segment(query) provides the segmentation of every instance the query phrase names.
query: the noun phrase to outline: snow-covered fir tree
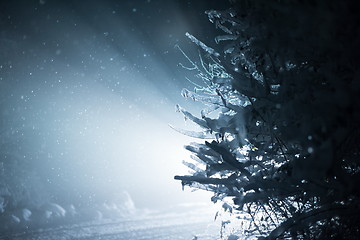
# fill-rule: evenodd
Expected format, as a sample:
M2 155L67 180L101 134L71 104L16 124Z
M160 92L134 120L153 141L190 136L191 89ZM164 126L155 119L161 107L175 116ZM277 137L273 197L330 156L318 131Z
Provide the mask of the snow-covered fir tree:
M193 162L183 162L193 171L190 175L174 177L185 185L214 192L213 202L224 201L224 208L249 221L238 228L240 233L262 239L360 239L360 189L358 185L360 178L359 156L360 152L360 115L358 109L360 104L359 59L359 15L355 5L350 1L303 1L297 0L275 1L253 1L239 0L233 1L233 8L223 11L211 10L206 12L211 22L222 32L214 41L219 45L214 49L187 32L189 39L200 47L202 53L198 59L191 59L183 52L189 63L182 66L195 72L194 90L183 89L183 96L204 103L204 108L199 118L177 105L177 110L187 118L201 127L202 131L194 132L178 129L181 133L198 138L207 139L202 143L192 143L185 147L192 153Z

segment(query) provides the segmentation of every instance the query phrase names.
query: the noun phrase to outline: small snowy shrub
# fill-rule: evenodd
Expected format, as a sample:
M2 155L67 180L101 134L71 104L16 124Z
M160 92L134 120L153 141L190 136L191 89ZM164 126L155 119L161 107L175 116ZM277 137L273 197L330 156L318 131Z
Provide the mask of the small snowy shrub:
M175 128L181 133L197 138L208 139L203 143L192 143L185 147L192 153L193 162L184 162L190 169L191 175L174 177L185 185L213 192L212 202L225 201L226 211L231 208L236 216L244 221L238 232L263 239L360 239L360 189L357 185L360 179L359 155L360 151L360 114L357 108L360 104L359 59L358 44L360 40L358 23L360 19L351 1L252 1L240 0L234 1L234 8L223 11L207 11L209 19L223 33L214 40L225 49L221 52L211 48L190 34L186 35L204 52L197 61L191 59L183 52L190 64L182 66L192 71L199 80L191 80L195 85L194 91L182 90L183 96L204 103L204 109L199 118L177 105L177 110L200 127L203 131L193 132ZM215 112L218 116L210 117Z

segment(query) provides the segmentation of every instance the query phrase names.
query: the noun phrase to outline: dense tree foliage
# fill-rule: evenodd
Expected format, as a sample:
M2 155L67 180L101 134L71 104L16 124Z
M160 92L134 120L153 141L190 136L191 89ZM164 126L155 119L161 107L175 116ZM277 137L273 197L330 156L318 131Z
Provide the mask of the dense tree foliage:
M202 128L200 132L178 131L193 137L208 139L203 143L193 143L185 147L192 152L193 162L184 162L192 171L191 175L174 177L186 185L214 192L213 201L224 201L224 208L239 214L238 218L249 219L242 227L243 234L269 239L287 238L312 239L360 239L360 191L358 184L360 177L359 155L360 151L360 115L357 108L360 104L359 59L359 15L354 4L349 1L253 1L239 0L234 2L233 8L223 11L210 10L206 12L211 22L222 32L215 40L222 52L209 47L191 34L186 35L203 51L198 60L191 59L184 53L190 65L185 67L194 72L198 80L192 80L196 86L194 91L183 90L183 96L205 103L201 117L197 117L178 106L179 111Z

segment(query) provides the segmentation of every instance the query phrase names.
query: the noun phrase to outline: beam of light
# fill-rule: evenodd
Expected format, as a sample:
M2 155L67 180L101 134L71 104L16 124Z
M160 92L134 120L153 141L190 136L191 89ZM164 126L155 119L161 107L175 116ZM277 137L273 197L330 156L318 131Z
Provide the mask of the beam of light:
M4 98L10 121L9 126L16 121L19 136L25 139L23 145L18 145L15 151L24 159L28 159L32 169L35 169L45 187L56 201L90 201L116 191L127 190L139 207L149 207L203 200L208 201L208 195L204 193L192 194L183 193L179 182L173 181L173 176L185 171L180 161L188 158L188 153L181 147L191 140L187 137L183 136L168 127L169 123L179 126L183 125L182 119L174 112L175 101L181 101L179 83L173 80L175 76L172 69L165 64L167 55L145 40L144 33L140 34L126 24L130 20L103 5L99 5L102 14L100 23L89 19L89 13L79 16L63 7L57 12L55 7L36 17L34 34L25 29L20 38L14 41L16 51L2 67L2 75L7 82L9 90ZM190 27L186 24L184 16L176 16L177 26L185 29ZM159 36L163 44L174 36L170 36L165 40ZM164 48L173 51L173 44Z

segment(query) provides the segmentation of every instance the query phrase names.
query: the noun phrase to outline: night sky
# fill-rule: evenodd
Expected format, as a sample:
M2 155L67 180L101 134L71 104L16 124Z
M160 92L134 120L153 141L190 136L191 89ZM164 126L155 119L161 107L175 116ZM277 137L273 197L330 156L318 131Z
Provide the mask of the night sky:
M199 193L182 192L180 183L173 180L173 175L184 173L187 169L180 164L189 155L182 146L194 140L172 130L168 124L183 128L190 127L179 113L174 112L176 103L199 115L202 104L183 99L180 93L182 88L194 88L184 77L193 75L177 65L181 62L186 64L186 60L176 48L176 43L192 57L196 57L198 49L186 38L185 33L189 32L211 46L217 47L213 39L216 34L215 27L208 20L203 11L210 9L227 9L228 1L180 1L170 0L104 1L56 1L52 0L24 1L0 1L0 112L1 116L0 129L1 138L0 165L3 171L12 171L6 175L8 180L29 190L32 198L46 197L55 202L62 203L100 201L105 198L110 198L117 192L125 190L129 192L138 207L155 207L186 202L210 200Z

